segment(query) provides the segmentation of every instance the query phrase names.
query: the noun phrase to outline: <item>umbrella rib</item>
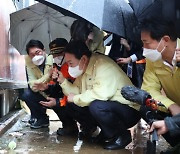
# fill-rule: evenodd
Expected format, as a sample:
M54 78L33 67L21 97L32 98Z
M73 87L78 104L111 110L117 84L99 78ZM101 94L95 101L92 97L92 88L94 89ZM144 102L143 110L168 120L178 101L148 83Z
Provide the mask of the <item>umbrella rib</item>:
M49 17L53 18L54 19L56 20L53 20L49 18L49 20L53 21L54 22L59 24L63 24L64 26L70 28L66 25L67 24L59 20L59 18L63 18L67 16L64 16L56 18L52 15L54 15L58 13L56 12L52 12L48 11L49 9L48 5L47 7L46 5L46 10L44 13L42 10L42 15L41 12L39 12L29 8L27 10L31 11L31 12L35 13L40 16L42 16L44 14L44 16L41 18L43 19L45 15L46 12L47 14L48 12ZM34 20L29 20L29 19L26 21L36 21ZM55 21L58 19L59 22ZM38 18L37 20L39 20Z
M56 20L54 22L58 19L51 15L52 14L54 15L57 14L57 12L55 13L51 13L49 10L48 12L49 8L47 5L46 10L49 14L50 15L48 16L52 18ZM52 21L54 21L49 18L47 19ZM60 22L64 24L64 23L60 21ZM61 17L60 16L60 18L61 18Z
M58 21L56 20L48 19L58 24L60 24L65 25L63 26L70 28L66 25L67 24L59 20ZM55 18L54 17L54 19L55 19Z
M32 32L32 30L36 29L38 27L43 24L45 21L39 24L39 22L34 26L33 29L31 30L29 34ZM22 50L27 42L27 41L30 35L28 35L23 44L24 44L23 48L22 49ZM36 28L36 25L38 25ZM39 24L39 25L38 24Z
M34 10L29 8L30 9L26 9L40 16L41 16L46 13L42 11L37 12L39 11Z

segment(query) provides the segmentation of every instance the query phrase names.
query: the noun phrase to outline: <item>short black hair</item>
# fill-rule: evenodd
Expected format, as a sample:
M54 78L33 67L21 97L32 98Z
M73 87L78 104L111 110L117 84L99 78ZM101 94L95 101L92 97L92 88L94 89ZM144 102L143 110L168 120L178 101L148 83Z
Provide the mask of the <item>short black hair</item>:
M92 24L85 20L79 19L80 20L75 20L71 26L70 31L71 36L71 40L80 40L84 42L87 40L89 34L92 32L93 26Z
M85 43L79 40L72 40L74 41L70 41L68 45L67 45L65 49L65 53L69 53L74 55L76 58L80 60L83 55L85 55L89 58L90 58L92 53L88 48Z
M145 19L141 22L139 27L142 33L142 31L150 32L150 34L151 38L156 40L159 41L160 41L163 36L168 35L172 41L175 41L177 38L177 34L176 30L175 25L172 21L164 20L166 19L152 18L149 18Z
M44 46L42 42L38 40L33 40L33 39L29 41L26 46L26 51L28 55L29 53L29 49L35 47L39 48L43 50L44 48Z

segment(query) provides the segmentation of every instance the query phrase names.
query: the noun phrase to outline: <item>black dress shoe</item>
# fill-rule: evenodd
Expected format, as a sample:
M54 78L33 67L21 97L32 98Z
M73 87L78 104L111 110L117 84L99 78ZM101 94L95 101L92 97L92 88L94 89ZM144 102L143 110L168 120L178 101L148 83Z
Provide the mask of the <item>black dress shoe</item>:
M104 144L106 140L106 139L103 134L102 131L95 137L92 137L91 142L93 143L100 144Z
M76 126L65 126L67 127L60 128L57 130L57 134L62 136L66 136L67 134L67 136L72 135L77 135L79 131L78 132L78 127Z
M30 125L30 128L35 129L41 128L44 127L48 127L49 125L49 117L48 116L43 118L37 119L35 119L34 123Z
M89 129L90 128L86 129L85 130L82 126L80 133L79 131L78 138L81 140L85 140L83 139L87 140L85 139L90 140L91 140L92 136L92 134L96 131L97 127L93 127Z
M128 130L128 133L126 133L120 136L115 138L115 140L108 143L106 145L104 148L105 149L110 150L123 149L124 148L132 141L130 132Z

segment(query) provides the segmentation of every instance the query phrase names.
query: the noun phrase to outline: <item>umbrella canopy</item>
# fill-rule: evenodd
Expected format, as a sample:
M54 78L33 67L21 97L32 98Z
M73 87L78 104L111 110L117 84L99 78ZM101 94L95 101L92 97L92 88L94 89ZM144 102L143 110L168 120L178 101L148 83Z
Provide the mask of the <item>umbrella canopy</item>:
M26 45L30 39L36 39L41 41L44 45L47 52L49 52L49 43L56 38L60 37L65 38L70 41L70 27L75 19L69 16L66 16L55 10L41 3L36 4L11 14L10 17L10 43L22 54L26 54L26 53L25 49Z
M134 11L136 17L138 21L140 21L144 19L144 18L151 17L161 17L162 15L162 0L129 0L130 4Z
M132 29L135 24L134 13L132 9L126 0L100 0L96 1L88 0L38 0L38 1L56 9L61 12L65 10L85 19L98 27L103 30L117 34L121 36L132 38Z
M174 22L176 26L176 30L179 38L180 36L180 1L178 0L129 0L130 4L133 9L135 13L135 15L138 21L140 21L144 19L145 18L151 17L156 18L161 18L173 21Z

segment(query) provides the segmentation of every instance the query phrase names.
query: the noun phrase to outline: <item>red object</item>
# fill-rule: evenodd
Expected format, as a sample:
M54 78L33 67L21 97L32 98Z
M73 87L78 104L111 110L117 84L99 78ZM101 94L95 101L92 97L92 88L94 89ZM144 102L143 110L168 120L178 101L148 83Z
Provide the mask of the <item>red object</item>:
M64 77L64 78L69 79L75 80L74 79L76 78L71 77L68 72L68 65L69 64L65 63L61 66L61 69L60 70Z
M147 106L154 110L158 110L158 106L157 102L153 99L150 98L146 100L146 106Z
M69 79L74 81L75 78L71 77L68 72L68 65L69 64L65 63L61 66L61 68L58 69L58 67L55 65L53 65L53 66L55 70L59 70L60 69L61 73L63 74L64 78ZM62 106L66 106L67 102L67 96L63 95L65 96L59 101L61 107ZM52 80L48 83L51 85L56 84L56 82Z
M60 105L61 106L66 106L67 102L67 96L65 96L59 101Z

